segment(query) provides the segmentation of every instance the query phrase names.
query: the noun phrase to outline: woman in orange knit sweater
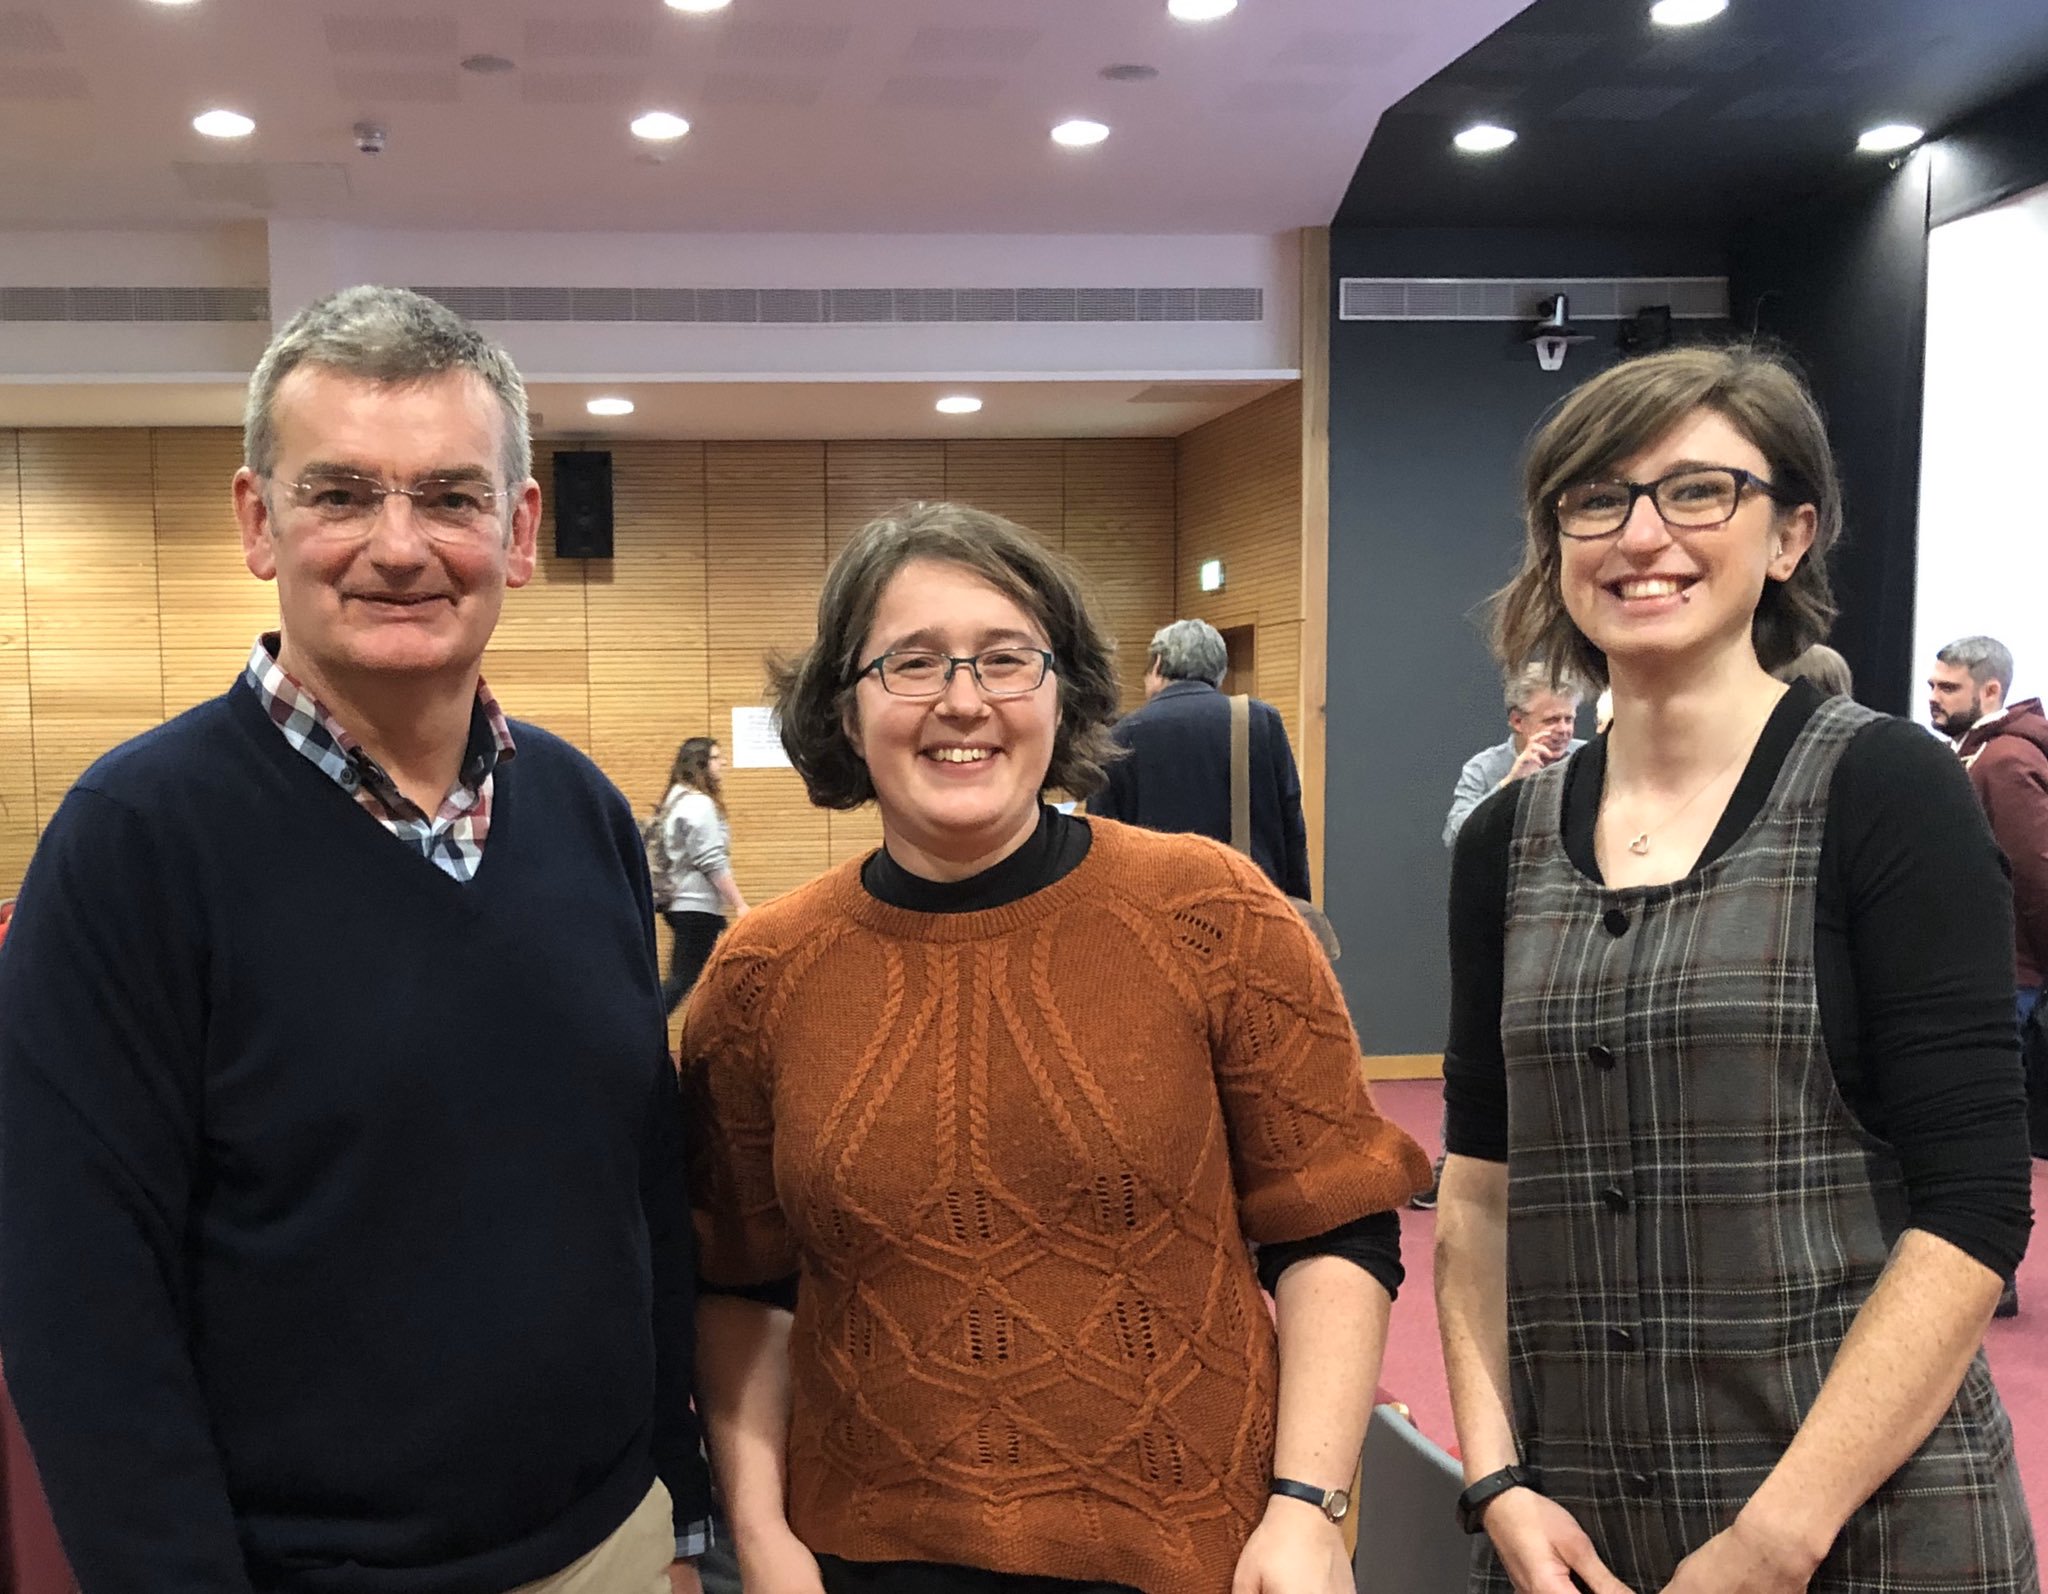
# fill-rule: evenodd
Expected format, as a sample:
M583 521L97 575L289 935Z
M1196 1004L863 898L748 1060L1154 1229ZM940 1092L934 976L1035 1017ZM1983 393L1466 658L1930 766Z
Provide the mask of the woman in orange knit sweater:
M875 800L885 845L758 910L726 936L694 995L683 1046L701 1272L700 1397L748 1594L1013 1594L1133 1588L1151 1594L1333 1594L1353 1587L1338 1522L1370 1409L1399 1262L1397 1206L1429 1179L1421 1149L1374 1110L1333 972L1301 920L1251 863L1213 841L1061 815L1041 795L1099 783L1117 698L1111 653L1066 562L1009 522L963 507L929 504L876 520L837 559L821 597L817 642L777 680L784 739L815 803L840 809ZM1278 1299L1277 1330L1258 1293L1263 1272Z

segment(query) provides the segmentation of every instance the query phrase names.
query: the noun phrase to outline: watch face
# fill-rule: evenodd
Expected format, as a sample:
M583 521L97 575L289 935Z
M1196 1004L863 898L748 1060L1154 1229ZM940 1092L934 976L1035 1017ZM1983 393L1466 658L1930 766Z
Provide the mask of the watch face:
M1348 1514L1350 1506L1350 1499L1347 1491L1343 1490L1330 1491L1325 1497L1324 1510L1333 1523L1342 1521Z

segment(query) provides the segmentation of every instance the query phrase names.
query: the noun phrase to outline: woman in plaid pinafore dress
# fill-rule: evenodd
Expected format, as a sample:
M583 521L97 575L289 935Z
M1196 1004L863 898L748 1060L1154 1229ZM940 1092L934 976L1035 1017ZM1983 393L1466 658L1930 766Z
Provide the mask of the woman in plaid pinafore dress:
M1995 848L1953 755L1915 728L1767 674L1824 634L1832 613L1824 560L1839 523L1839 495L1821 421L1795 376L1754 352L1690 349L1650 356L1610 370L1567 398L1532 444L1525 480L1529 550L1497 613L1499 652L1610 683L1617 709L1607 738L1488 801L1462 832L1452 874L1453 1022L1446 1063L1449 1152L1439 1202L1438 1296L1475 1540L1474 1589L1596 1594L2037 1594L2039 1574L2007 1420L1978 1348L1995 1301L2026 1243L2028 1162L2010 994L2010 902Z

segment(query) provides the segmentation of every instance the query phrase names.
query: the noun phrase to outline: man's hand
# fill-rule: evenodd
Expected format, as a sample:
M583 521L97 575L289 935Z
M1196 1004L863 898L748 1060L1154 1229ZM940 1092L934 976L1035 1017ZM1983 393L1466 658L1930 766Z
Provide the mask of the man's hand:
M1575 1594L1574 1572L1592 1594L1633 1594L1603 1563L1586 1533L1563 1506L1528 1488L1514 1488L1496 1497L1485 1507L1482 1523L1518 1594Z
M1534 774L1565 755L1570 745L1570 734L1567 728L1562 732L1533 737L1518 755L1500 785L1505 786Z
M775 1528L758 1528L743 1534L735 1532L735 1548L745 1594L823 1594L822 1577L814 1554L783 1524Z
M1773 1534L1747 1511L1682 1562L1662 1594L1803 1594L1820 1563L1806 1550L1789 1537Z
M671 1594L702 1594L702 1584L694 1561L679 1559L671 1562L668 1571Z
M1339 1525L1331 1522L1314 1504L1275 1495L1239 1558L1230 1594L1352 1594L1355 1579Z

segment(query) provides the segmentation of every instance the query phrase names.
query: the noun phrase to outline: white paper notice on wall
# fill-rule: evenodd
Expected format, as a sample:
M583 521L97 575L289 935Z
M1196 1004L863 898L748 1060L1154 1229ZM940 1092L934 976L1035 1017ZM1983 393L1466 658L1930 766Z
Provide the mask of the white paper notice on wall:
M731 712L730 763L735 768L793 767L781 741L776 717L772 708L760 706L735 706Z

